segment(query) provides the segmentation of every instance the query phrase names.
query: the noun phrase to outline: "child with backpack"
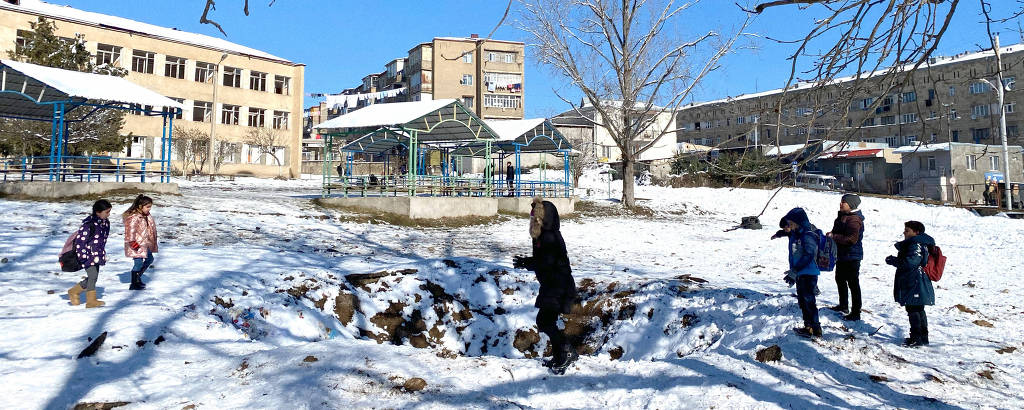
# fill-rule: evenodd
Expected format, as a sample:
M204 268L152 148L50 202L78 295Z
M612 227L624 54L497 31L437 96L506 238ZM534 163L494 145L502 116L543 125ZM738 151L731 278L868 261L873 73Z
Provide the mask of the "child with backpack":
M800 207L791 209L780 221L780 230L773 238L787 236L789 240L788 254L789 270L786 274L786 281L791 285L796 284L797 290L798 303L802 313L803 327L793 328L794 332L801 336L808 337L822 337L822 331L818 318L818 310L816 304L816 296L817 280L820 273L819 262L819 246L822 236L814 225L810 223L805 211Z
M889 256L885 259L886 263L896 267L894 283L894 298L896 302L905 307L908 314L910 325L910 336L904 340L903 346L916 347L929 344L927 318L924 309L925 305L934 305L934 290L931 283L932 279L926 272L926 264L932 272L941 258L941 252L935 246L935 240L925 233L925 227L921 222L908 220L905 224L904 235L905 239L895 244L898 252L896 256ZM934 262L929 260L929 251L933 251L933 258ZM941 272L940 265L937 272Z
M101 199L93 204L92 213L82 221L80 228L68 238L60 254L64 255L67 251L72 251L80 267L86 269L86 278L68 290L69 301L72 306L80 305L80 294L84 291L86 295L86 308L92 308L104 306L105 302L98 300L96 294L96 283L100 266L104 265L107 259L105 252L105 247L110 228L108 218L112 207L109 201Z
M131 273L131 279L130 290L143 290L147 286L141 280L143 274L153 262L153 253L158 253L157 236L157 230L154 219L150 212L153 206L153 199L140 193L130 207L122 215L125 227L125 243L124 250L126 256L133 259L134 263Z

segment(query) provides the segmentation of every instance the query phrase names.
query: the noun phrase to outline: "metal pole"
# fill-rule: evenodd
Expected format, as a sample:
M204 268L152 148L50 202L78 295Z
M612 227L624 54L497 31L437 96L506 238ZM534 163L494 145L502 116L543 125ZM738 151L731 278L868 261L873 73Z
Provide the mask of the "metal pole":
M1011 199L1011 180L1009 154L1006 129L1006 115L1004 103L1004 92L1005 86L1003 83L1003 73L999 51L999 38L997 33L993 40L994 51L998 67L997 72L997 82L998 98L1000 113L1000 134L1003 152L1004 174L1004 187L1006 202L1006 209L1012 210L1013 206Z
M218 63L214 68L214 72L212 77L213 89L211 108L211 122L208 152L208 174L212 182L215 171L215 125L217 120L216 116L217 112L217 82L220 75L220 69L224 60L227 58L227 54L223 53Z

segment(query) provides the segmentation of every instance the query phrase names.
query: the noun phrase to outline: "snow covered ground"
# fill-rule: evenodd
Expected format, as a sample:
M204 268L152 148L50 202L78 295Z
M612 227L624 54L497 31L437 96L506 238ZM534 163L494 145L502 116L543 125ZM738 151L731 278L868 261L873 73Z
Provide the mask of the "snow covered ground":
M55 263L63 241L87 213L90 202L0 201L0 353L0 408L68 408L82 402L128 402L127 408L208 408L494 407L805 408L1024 408L1021 280L1024 221L996 217L980 218L962 210L887 199L864 198L866 259L861 272L865 311L862 322L850 324L823 308L837 303L831 272L821 276L819 304L825 337L812 342L789 332L801 321L793 291L781 280L786 265L784 240L769 241L779 218L793 206L803 206L818 227L830 228L840 195L788 188L780 192L762 217L763 231L731 230L742 216L759 214L771 190L639 187L637 194L654 215L616 216L614 202L603 200L609 185L595 176L583 179L595 202L583 216L563 220L562 229L588 314L565 320L567 326L585 333L589 350L565 376L552 376L540 365L546 337L532 338L536 286L531 273L511 269L511 256L529 252L526 218L503 217L490 224L466 227L420 228L353 222L339 211L317 207L308 199L318 194L319 179L291 181L243 179L210 183L181 181L183 195L157 197L153 213L160 227L161 249L143 292L127 291L130 262L123 255L123 224L114 216L106 266L101 269L98 287L106 308L68 307L66 291L82 274L60 272ZM909 219L921 220L949 258L944 279L936 284L937 305L928 308L931 345L917 350L898 346L908 327L905 311L892 301L892 269L883 262ZM75 356L102 331L108 335L96 356L75 360ZM774 345L781 347L781 361L757 362L756 351ZM427 382L420 392L401 388L412 377ZM114 215L125 210L131 197L115 197Z

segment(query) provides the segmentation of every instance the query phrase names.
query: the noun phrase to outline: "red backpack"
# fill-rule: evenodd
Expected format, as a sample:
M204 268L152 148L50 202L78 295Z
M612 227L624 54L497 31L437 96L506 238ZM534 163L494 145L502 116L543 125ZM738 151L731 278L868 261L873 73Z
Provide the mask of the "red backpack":
M931 281L938 281L941 279L944 269L946 258L942 253L940 247L932 245L928 249L928 259L923 268L924 271Z

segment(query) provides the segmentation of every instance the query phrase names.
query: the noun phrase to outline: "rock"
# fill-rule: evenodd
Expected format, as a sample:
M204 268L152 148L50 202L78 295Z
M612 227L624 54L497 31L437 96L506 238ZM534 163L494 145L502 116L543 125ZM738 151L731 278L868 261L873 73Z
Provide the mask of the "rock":
M128 405L131 402L91 402L87 403L80 403L76 404L73 408L75 410L107 410Z
M51 289L51 290L46 291L48 292L46 293L51 295L56 293L56 291Z
M90 356L94 355L100 346L105 340L108 332L104 331L84 349L80 353L76 358L79 359Z
M1017 348L1012 346L1009 346L996 350L997 353L1002 354L1006 354L1011 353L1017 350Z
M983 327L993 328L994 326L993 324L985 320L979 320L981 319L971 322L977 325Z
M308 363L317 362L318 360L319 359L312 355L307 355L303 360L303 362Z
M356 295L346 291L341 291L336 298L334 310L336 316L342 324L347 326L352 320L354 317L354 313L359 310L360 306L358 297Z
M741 223L739 227L743 229L747 229L758 230L762 229L762 226L757 216L745 216L741 218Z
M624 353L624 351L623 347L619 346L617 346L609 351L610 356L612 361L613 360L620 360Z
M166 340L163 335L159 335L154 341L154 345L158 345L165 341Z
M781 360L782 356L782 352L781 348L777 345L773 345L766 348L758 350L755 357L757 361L764 363L777 361Z
M8 262L8 258L4 257L5 258L0 259L0 263L6 263Z
M532 328L528 330L518 329L513 341L513 346L527 357L532 358L536 357L536 353L533 348L540 340L539 333Z
M403 387L406 391L410 392L414 392L423 390L427 385L424 379L416 377L418 378L412 378L407 380L403 383Z
M989 370L983 370L985 371L978 372L977 375L978 375L985 378L990 380L994 380L992 372Z
M873 381L877 383L880 383L889 381L888 377L877 375L870 375L869 378Z
M149 342L145 340L138 340L136 343L137 347L142 347Z

